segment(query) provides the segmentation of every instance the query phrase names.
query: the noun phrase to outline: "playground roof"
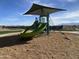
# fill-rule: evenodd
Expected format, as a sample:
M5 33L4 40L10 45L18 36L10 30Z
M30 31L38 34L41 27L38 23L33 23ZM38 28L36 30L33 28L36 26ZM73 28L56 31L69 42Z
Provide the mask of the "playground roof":
M25 13L24 15L28 14L35 15L41 15L45 16L51 13L57 12L60 11L64 11L64 9L55 8L44 6L36 4L33 4L30 10Z

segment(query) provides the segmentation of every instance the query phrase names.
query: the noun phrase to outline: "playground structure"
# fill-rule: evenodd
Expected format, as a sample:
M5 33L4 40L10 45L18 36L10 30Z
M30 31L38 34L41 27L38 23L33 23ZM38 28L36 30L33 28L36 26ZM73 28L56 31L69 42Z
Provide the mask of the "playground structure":
M49 35L49 30L50 32L49 25L49 16L52 12L53 13L60 11L64 11L64 9L54 8L44 6L36 4L33 4L30 10L25 13L24 15L29 15L27 14L35 15L39 15L39 24L36 29L34 29L31 33L27 33L27 30L29 29L24 29L26 30L22 33L21 34L21 38L33 37L34 36L44 31L45 28L47 32L47 35ZM46 21L46 22L45 23L45 21Z
M26 31L25 30L22 34L21 32L20 38L23 40L24 39L31 39L36 36L40 35L44 30L46 28L46 24L44 23L39 23L38 27L35 29L33 29L33 31L29 33Z

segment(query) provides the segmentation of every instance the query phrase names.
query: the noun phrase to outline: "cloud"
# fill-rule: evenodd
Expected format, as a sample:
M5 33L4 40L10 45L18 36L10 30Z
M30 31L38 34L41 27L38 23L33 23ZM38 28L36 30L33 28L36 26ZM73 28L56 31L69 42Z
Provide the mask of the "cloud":
M0 19L3 20L3 22L7 21L5 22L14 22L19 21L19 18L13 17L7 17ZM5 21L4 21L4 20L5 20Z
M60 0L58 1L65 2L77 2L79 0Z
M45 3L40 3L42 2L38 3L39 4L45 6L51 7L55 7L55 4L53 3L47 3L49 4Z
M40 0L33 0L30 2L35 3L40 3Z
M39 3L41 1L39 0L23 0L31 3Z
M79 17L79 11L75 11L73 12L67 13L65 17L66 18L74 18Z
M69 2L76 2L78 0L66 0Z
M75 18L79 18L79 11L72 11L74 12L70 12L64 13L64 14L60 16L52 17L50 18L57 19L66 19Z
M65 22L63 23L68 22L75 22L79 21L78 18L79 20L79 9L78 11L74 11L65 13L60 16L53 16L55 17L50 16L50 21L52 24L52 20L54 24L59 24Z
M26 0L27 2L34 3L41 5L47 6L51 7L56 5L53 3L42 3L41 0Z

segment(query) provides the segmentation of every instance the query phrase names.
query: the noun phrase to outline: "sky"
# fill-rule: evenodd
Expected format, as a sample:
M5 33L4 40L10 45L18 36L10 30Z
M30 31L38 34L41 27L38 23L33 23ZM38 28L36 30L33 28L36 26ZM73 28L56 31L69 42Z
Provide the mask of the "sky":
M34 3L46 6L54 8L53 7L55 8L66 9L66 11L63 11L50 14L50 20L49 18L50 22L50 25L57 25L67 23L79 23L79 0L0 0L0 25L6 25L10 26L11 25L28 25L26 26L31 25L32 25L35 20L36 19L34 18L39 16L27 15L23 15L24 13L28 11L31 7L33 3Z

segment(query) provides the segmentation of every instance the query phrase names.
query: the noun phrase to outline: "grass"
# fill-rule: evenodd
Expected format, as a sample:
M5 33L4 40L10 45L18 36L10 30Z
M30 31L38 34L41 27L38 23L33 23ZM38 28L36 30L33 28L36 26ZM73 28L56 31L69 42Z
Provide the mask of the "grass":
M21 32L21 30L17 30L19 31L0 31L0 35L3 34L12 33Z

